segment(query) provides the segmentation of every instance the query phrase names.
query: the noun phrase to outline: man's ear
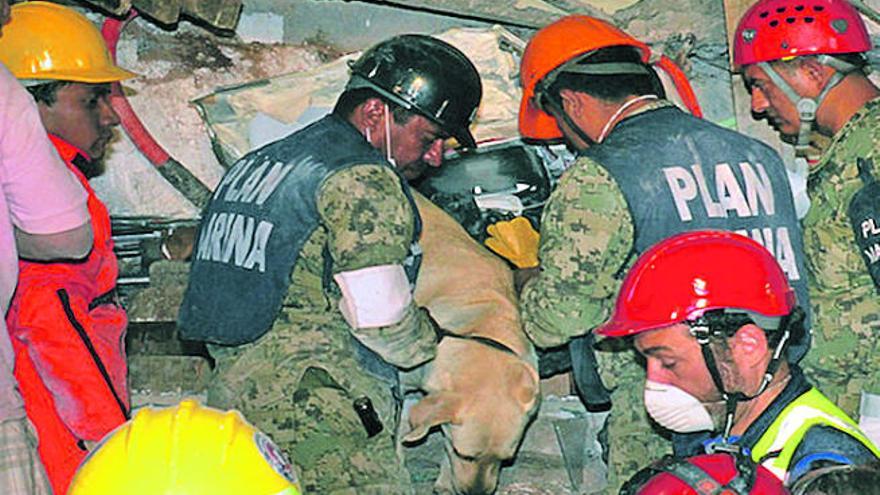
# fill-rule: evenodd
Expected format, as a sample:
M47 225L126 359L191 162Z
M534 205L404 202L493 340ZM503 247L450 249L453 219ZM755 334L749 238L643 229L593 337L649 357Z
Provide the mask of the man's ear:
M584 93L577 92L570 89L561 89L559 93L563 109L570 117L575 118L579 116L583 112L584 104L583 97L585 96Z
M769 345L765 332L759 327L751 323L742 326L734 335L730 340L730 346L733 354L743 359L749 364L757 364L770 352Z
M383 121L385 104L381 99L374 97L373 98L369 98L363 102L359 110L361 119L364 124L372 128L377 128Z
M37 102L37 109L42 123L47 132L57 134L55 130L55 120L56 118L55 105L48 105L42 102Z
M833 68L821 63L815 57L805 57L799 62L801 71L801 76L813 86L818 94L825 86L835 72Z

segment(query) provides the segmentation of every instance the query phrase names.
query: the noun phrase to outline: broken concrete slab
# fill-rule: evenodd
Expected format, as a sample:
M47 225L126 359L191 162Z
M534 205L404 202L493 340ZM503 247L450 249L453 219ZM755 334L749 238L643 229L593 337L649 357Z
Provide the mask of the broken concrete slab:
M129 385L132 409L143 406L164 406L176 404L185 398L194 398L202 403L206 401L208 384L211 374L210 363L206 358L194 356L172 356L130 355L128 360L129 370Z

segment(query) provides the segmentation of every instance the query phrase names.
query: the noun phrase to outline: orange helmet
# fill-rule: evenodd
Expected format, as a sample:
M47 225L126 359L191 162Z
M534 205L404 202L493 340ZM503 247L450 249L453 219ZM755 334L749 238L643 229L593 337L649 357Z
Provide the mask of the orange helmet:
M556 75L573 69L576 62L595 50L616 46L630 46L640 52L643 64L649 64L653 54L647 45L605 21L584 15L570 15L548 25L537 32L530 40L524 52L521 63L520 78L523 91L519 116L519 129L523 137L538 140L548 140L561 139L563 135L554 118L539 106L541 93L551 85ZM657 62L672 78L683 100L694 115L701 116L699 105L686 78L679 68L667 57L663 56ZM636 64L608 63L606 67L597 69L605 74L645 73L645 67ZM581 67L577 72L585 73Z
M610 337L623 337L653 330L697 318L707 311L727 308L741 310L769 318L781 317L789 314L796 305L795 296L784 273L771 253L758 243L743 235L722 231L692 231L672 236L654 245L642 254L628 273L622 285L612 317L595 331L600 335Z

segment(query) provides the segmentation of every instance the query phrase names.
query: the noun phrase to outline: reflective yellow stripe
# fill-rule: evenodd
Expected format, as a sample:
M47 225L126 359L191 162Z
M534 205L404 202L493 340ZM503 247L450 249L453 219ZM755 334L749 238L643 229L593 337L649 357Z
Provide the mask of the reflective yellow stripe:
M830 426L856 439L876 455L880 456L880 451L859 429L856 423L834 404L814 388L787 405L758 441L752 451L752 459L758 462L769 453L778 451L778 455L762 464L784 481L790 467L791 459L808 430L814 426Z

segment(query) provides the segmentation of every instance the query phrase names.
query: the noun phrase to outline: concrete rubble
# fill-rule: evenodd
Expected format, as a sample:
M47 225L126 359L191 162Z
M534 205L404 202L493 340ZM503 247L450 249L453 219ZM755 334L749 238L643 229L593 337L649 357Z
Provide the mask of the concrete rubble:
M119 45L119 62L144 76L124 83L132 105L160 144L211 188L223 174L192 100L209 94L219 87L259 81L271 76L301 73L345 53L354 53L380 39L401 32L442 32L454 26L485 29L492 25L486 21L496 8L491 2L467 2L474 9L487 10L474 20L368 4L356 6L345 2L294 1L290 3L261 0L246 4L241 19L260 19L243 25L243 36L254 40L256 25L272 27L259 30L269 40L282 43L247 42L240 37L222 37L185 22L169 32L140 17L128 24ZM737 126L733 105L733 90L728 69L723 5L721 0L686 0L679 2L652 0L613 2L568 0L546 4L542 2L523 2L525 6L541 6L546 23L566 12L590 13L611 20L682 64L690 77L708 118L725 126ZM99 192L108 201L114 214L193 218L198 212L142 159L123 135L115 144L106 175L94 181ZM481 112L508 112L513 116L516 111L516 59L508 80L510 106L483 105ZM338 28L324 27L319 12L328 11L327 18L345 17L372 18L365 24L343 20ZM534 31L520 25L501 25L524 41ZM325 103L332 103L332 92L328 87ZM362 9L356 17L346 11L354 8ZM152 191L149 197L136 193L145 190ZM410 22L393 22L399 17Z

